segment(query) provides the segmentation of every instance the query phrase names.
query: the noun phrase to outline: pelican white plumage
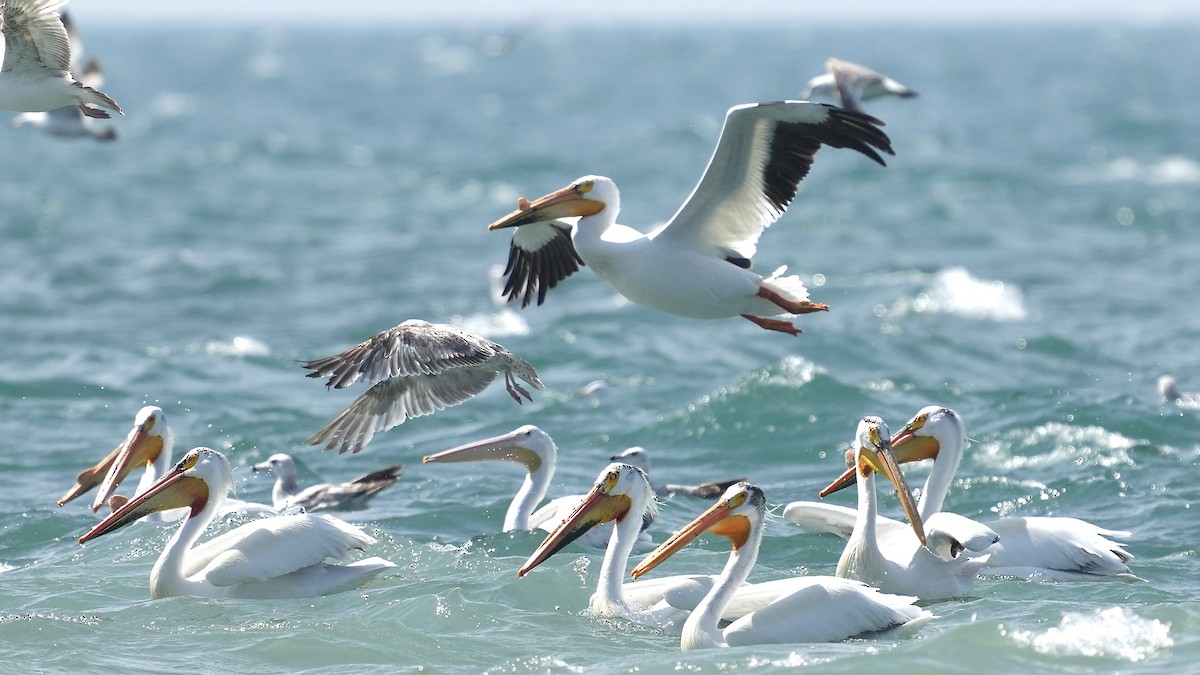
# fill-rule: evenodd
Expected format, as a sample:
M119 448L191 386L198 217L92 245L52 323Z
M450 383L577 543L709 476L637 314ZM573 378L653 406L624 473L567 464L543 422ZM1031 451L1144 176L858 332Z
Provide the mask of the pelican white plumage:
M738 478L695 485L650 482L656 497L668 497L675 494L679 494L706 499L716 499L730 486L746 479ZM611 461L630 464L640 469L649 477L651 464L649 452L645 448L638 446L634 446L610 457Z
M783 276L783 266L765 278L749 269L762 231L783 215L822 145L851 148L883 164L876 149L892 155L889 138L876 126L883 123L863 114L807 102L785 101L734 106L727 113L722 133L704 174L691 195L667 224L647 234L616 223L621 199L615 182L604 176L585 176L533 202L520 199L517 210L488 226L490 230L517 226L510 248L505 294L512 301L543 303L547 291L585 264L621 295L636 303L673 315L701 319L741 316L766 329L796 334L802 331L788 321L769 317L828 310L827 304L810 302L808 290L798 276Z
M122 109L114 100L97 90L77 82L71 74L71 42L57 10L66 4L66 0L6 0L3 5L2 24L5 46L3 64L0 68L0 109L21 112L49 111L66 106L77 106L85 116L104 119L111 117L103 108L123 114Z
M554 475L557 458L557 447L548 433L533 425L525 425L505 434L470 442L445 451L424 457L422 463L449 463L483 461L510 461L521 465L528 471L525 479L508 507L502 528L503 532L524 531L538 529L551 531L578 506L584 495L577 494L558 497L539 507L547 492ZM603 548L608 544L612 531L612 525L594 529L578 537L578 543L593 548ZM649 536L642 532L638 538L638 544L649 548ZM654 518L649 511L640 528L646 528Z
M854 527L837 565L837 576L866 582L886 592L907 594L928 601L964 596L969 593L984 562L983 558L963 553L963 544L956 540L930 543L926 536L922 520L893 454L887 424L880 417L868 416L861 419L856 429L853 451L858 487L858 506ZM906 538L890 531L884 547L879 536L875 483L876 472L891 480L912 527ZM934 555L936 549L943 555Z
M362 451L377 432L388 430L411 418L430 414L467 401L483 391L502 372L507 391L518 404L533 398L517 381L517 377L538 390L543 386L533 366L501 345L456 326L409 319L337 355L300 363L314 379L329 376L326 387L341 389L361 379L374 385L331 421L305 441L313 446L325 443L325 451L337 448L339 453Z
M89 138L99 141L114 141L118 138L117 130L111 126L96 126L92 118L85 116L80 106L72 104L44 112L24 112L14 117L9 124L13 127L29 127L51 136L62 138ZM93 57L81 66L83 48L73 22L65 11L60 13L60 18L67 33L71 49L70 63L72 75L82 85L98 90L103 84L104 77L98 61Z
M174 436L167 423L163 410L157 406L145 406L136 414L134 425L120 445L96 465L78 474L75 484L56 502L59 507L88 492L97 485L101 486L92 505L93 512L98 511L106 502L123 479L136 468L145 467L135 493L143 492L165 474L171 465Z
M1193 408L1200 407L1200 395L1181 391L1178 386L1175 378L1171 376L1161 376L1158 380L1157 384L1159 393L1163 402L1168 403L1174 403L1180 407Z
M570 543L601 529L611 533L595 592L589 602L589 612L601 617L621 618L648 625L680 631L685 618L711 590L718 576L708 574L678 575L623 583L623 576L630 553L643 540L642 523L654 518L657 507L653 488L647 474L639 466L615 461L602 471L592 489L580 499L575 509L559 522L519 570L519 576L523 576ZM722 614L722 620L731 621L767 604L783 594L809 583L801 579L784 579L760 584L741 584Z
M988 554L982 574L993 576L1007 576L1046 581L1134 581L1140 579L1131 573L1127 563L1134 557L1109 537L1128 538L1131 532L1106 529L1076 518L1039 516L992 519L979 523L998 534L998 540L984 549ZM922 492L918 509L922 517L932 519L941 514L944 501L966 448L967 438L963 421L955 411L941 406L927 406L918 412L892 440L896 461L902 463L930 459L935 460ZM848 471L821 493L827 494L853 483L855 478ZM853 511L848 509L840 515L831 510L823 518L829 524L853 517Z
M135 496L80 538L80 544L118 529L149 514L167 509L186 508L190 510L154 565L150 577L150 597L192 596L222 598L271 598L319 596L356 588L394 564L376 556L344 565L325 563L328 558L345 559L354 549L363 550L376 541L358 528L325 514L284 515L255 520L197 546L193 546L215 515L233 481L232 470L222 454L209 448L195 448L143 494Z
M807 100L815 96L826 96L836 99L842 108L854 111L862 111L862 102L890 95L902 98L909 98L917 96L917 92L886 76L859 64L830 57L825 63L826 72L811 79L798 97Z
M932 617L929 613L912 604L914 598L888 594L856 581L831 577L798 577L788 580L793 588L759 608L720 628L727 607L734 599L757 559L766 513L765 497L759 487L743 482L730 487L716 504L681 529L646 557L632 572L634 579L642 576L706 531L729 538L734 544L728 562L709 592L687 618L682 629L681 646L682 650L761 644L837 641L860 635L904 627L914 629Z
M307 512L327 510L356 510L366 508L368 501L380 491L396 483L403 472L403 465L399 464L375 471L343 483L322 483L302 488L298 485L298 478L294 459L286 453L274 453L268 459L252 466L255 472L272 471L276 479L272 491L273 507L278 510L295 507L303 508Z

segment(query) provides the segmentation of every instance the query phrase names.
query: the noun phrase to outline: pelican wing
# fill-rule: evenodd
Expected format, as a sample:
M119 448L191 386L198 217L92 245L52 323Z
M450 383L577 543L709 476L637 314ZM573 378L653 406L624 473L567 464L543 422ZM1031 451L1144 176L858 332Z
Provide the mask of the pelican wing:
M327 515L300 514L274 517L252 522L196 547L189 552L184 573L190 575L202 572L208 582L216 586L230 586L248 582L261 582L321 563L327 558L344 559L354 549L363 550L376 540L354 526Z
M418 375L388 379L374 385L335 418L306 440L309 445L326 444L324 450L338 448L339 454L350 450L356 453L366 446L375 434L392 428L411 418L426 415L463 402L482 392L498 375L497 371L480 368L457 368L433 375Z
M1124 538L1130 536L1129 532L1103 529L1080 519L1065 517L1011 517L986 523L999 534L1000 540L993 549L988 565L987 574L1004 574L1003 567L1033 568L1098 575L1124 574L1129 572L1127 562L1134 557L1124 549L1122 544L1112 541L1108 537Z
M720 138L704 174L688 199L668 223L653 236L707 250L716 249L726 256L747 259L752 258L761 232L782 215L796 194L800 182L808 174L820 145L853 149L884 165L877 150L894 155L888 137L878 128L883 122L864 114L806 101L782 101L734 106L728 111Z
M939 512L927 519L924 524L929 550L947 561L957 557L963 550L977 552L985 550L997 541L999 535L991 528L984 524L953 513ZM857 509L817 502L797 501L786 505L783 518L812 531L834 534L844 539L849 539L854 527L857 516ZM893 539L899 540L898 546L908 547L913 534L910 526L903 522L882 516L876 516L877 535L881 548L889 548Z
M66 4L66 0L7 0L3 7L3 30L5 45L2 72L44 72L48 70L55 76L67 77L70 69L71 47L67 32L57 13L58 8Z
M503 346L454 326L446 324L435 324L413 319L385 331L337 355L300 363L303 367L312 371L307 377L318 378L328 376L327 387L344 388L361 379L373 383L395 377L439 375L453 369L482 365L497 354L507 352Z
M520 299L522 308L528 306L536 293L538 306L543 304L548 291L585 264L575 249L571 236L572 223L564 220L528 223L517 228L510 245L509 255L504 273L507 278L503 294L509 303Z
M890 629L928 615L912 603L916 598L886 594L855 581L830 577L813 577L810 583L731 623L723 633L730 646L753 644L777 644L803 642L826 642L837 641L865 633Z

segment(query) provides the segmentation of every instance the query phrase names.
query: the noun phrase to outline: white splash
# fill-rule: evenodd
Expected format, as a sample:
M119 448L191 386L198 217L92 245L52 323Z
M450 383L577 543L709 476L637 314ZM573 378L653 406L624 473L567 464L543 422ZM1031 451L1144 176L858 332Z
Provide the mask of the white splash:
M929 289L899 308L902 313L909 310L919 313L936 313L953 314L969 318L1002 321L1024 320L1027 316L1022 293L1017 287L999 280L983 280L975 277L962 267L952 267L937 272Z
M1040 633L1033 631L1013 631L1010 636L1020 645L1030 647L1042 654L1116 658L1133 662L1145 660L1161 650L1169 649L1174 643L1170 635L1170 625L1153 619L1143 619L1126 608L1112 607L1089 614L1066 613L1059 625Z
M516 312L508 308L503 308L494 313L452 317L451 322L460 326L466 330L491 339L517 335L527 335L531 332L529 325L525 319Z
M237 336L229 340L211 340L204 343L200 349L203 353L222 356L244 357L251 356L268 356L271 352L270 347L263 341L247 336ZM197 351L190 346L188 352Z

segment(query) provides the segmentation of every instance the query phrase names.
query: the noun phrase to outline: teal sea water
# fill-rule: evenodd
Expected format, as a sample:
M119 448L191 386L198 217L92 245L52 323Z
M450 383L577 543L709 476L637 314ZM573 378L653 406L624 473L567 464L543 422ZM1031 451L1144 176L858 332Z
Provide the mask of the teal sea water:
M3 128L0 229L0 670L158 672L769 672L803 664L816 672L1186 672L1200 657L1200 584L1197 469L1200 410L1159 402L1154 380L1165 373L1200 391L1199 239L1200 189L1199 44L1195 26L816 26L788 25L588 27L532 22L507 26L242 27L86 25L87 48L110 73L104 89L126 108L119 144L68 142ZM810 498L842 469L842 454L861 415L880 414L895 428L931 402L959 410L972 440L946 506L965 515L1069 515L1133 533L1127 544L1143 583L1038 584L984 578L968 598L930 606L938 617L911 639L679 652L678 637L585 614L600 560L584 550L565 550L522 580L515 573L542 535L496 533L522 471L500 465L421 466L420 456L532 422L552 434L561 452L552 495L584 491L612 454L634 444L650 449L657 478L683 483L746 474L775 505ZM646 229L667 219L696 183L731 104L794 97L831 54L872 66L921 91L920 98L867 105L886 122L896 153L885 169L852 152L823 149L790 212L762 237L758 268L788 264L833 311L799 319L807 333L793 339L738 320L692 322L626 304L586 269L560 286L542 307L514 310L496 301L494 280L509 238L484 229L523 196L534 198L588 172L612 176L623 190L622 222ZM148 572L174 526L142 523L81 546L74 541L98 520L83 504L53 505L78 472L115 447L146 403L163 406L182 450L202 444L222 450L236 467L239 498L267 502L271 483L247 468L277 450L295 454L304 480L345 479L397 461L409 466L403 481L348 518L380 540L371 552L399 565L360 591L302 601L148 599ZM361 455L339 456L304 446L304 439L358 395L306 379L295 361L329 355L410 317L466 324L532 361L548 388L519 408L497 385L473 401L383 433ZM752 580L833 572L842 542L772 520ZM721 541L708 537L665 563L663 573L717 571L727 552ZM652 535L660 541L707 505L679 497L665 503ZM595 378L608 383L607 400L581 399L575 392Z

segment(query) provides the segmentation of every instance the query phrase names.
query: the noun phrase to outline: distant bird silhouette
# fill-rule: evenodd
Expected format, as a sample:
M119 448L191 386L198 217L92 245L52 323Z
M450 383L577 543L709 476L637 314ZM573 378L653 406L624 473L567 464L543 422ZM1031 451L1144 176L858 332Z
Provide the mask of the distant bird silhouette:
M815 96L826 96L837 100L842 108L858 112L863 111L862 102L891 95L903 98L916 97L919 93L875 71L858 64L833 58L826 60L826 73L812 78L800 94L799 99L808 100Z

